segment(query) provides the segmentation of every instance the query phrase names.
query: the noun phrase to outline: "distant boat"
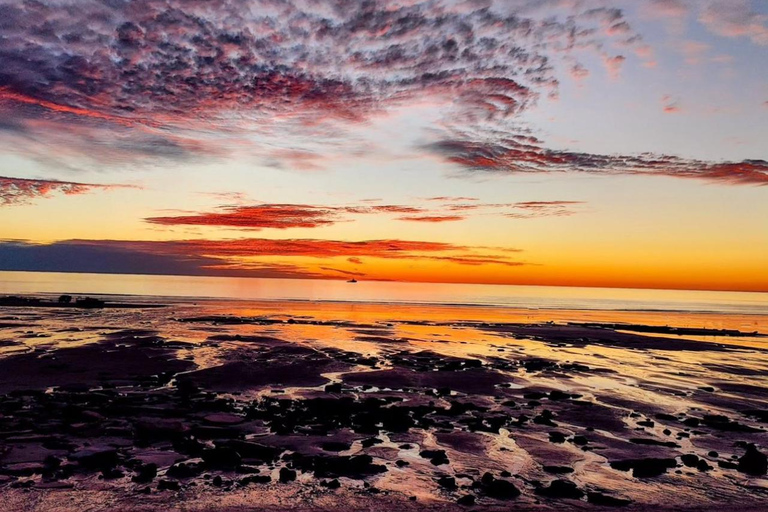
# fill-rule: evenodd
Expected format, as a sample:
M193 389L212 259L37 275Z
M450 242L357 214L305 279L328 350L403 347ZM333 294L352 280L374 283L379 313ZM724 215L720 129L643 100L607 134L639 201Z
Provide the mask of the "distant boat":
M350 283L355 283L359 282L357 280L353 278L353 279L348 280L347 282Z

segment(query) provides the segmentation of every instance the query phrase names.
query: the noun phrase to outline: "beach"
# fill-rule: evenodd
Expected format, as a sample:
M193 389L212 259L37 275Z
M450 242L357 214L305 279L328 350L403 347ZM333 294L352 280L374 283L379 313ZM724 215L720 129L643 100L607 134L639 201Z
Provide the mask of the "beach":
M139 297L131 302L162 307L93 309L28 307L0 307L0 490L3 510L453 510L552 509L705 510L728 504L746 510L761 510L768 498L766 471L768 401L764 380L768 370L768 316L737 313L581 310L531 310L507 307L341 302L172 299L161 304Z

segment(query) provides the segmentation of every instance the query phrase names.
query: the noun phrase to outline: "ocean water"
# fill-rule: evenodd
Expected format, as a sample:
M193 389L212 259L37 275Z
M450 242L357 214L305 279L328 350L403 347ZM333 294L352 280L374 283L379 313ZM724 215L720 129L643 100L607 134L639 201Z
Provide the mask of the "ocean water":
M768 315L768 293L661 290L535 286L483 285L362 281L357 283L325 280L279 279L102 274L30 272L0 272L0 295L19 294L49 295L62 293L169 299L185 298L198 300L215 299L273 301L293 301L391 304L419 304L505 307L519 309L550 310L656 311Z

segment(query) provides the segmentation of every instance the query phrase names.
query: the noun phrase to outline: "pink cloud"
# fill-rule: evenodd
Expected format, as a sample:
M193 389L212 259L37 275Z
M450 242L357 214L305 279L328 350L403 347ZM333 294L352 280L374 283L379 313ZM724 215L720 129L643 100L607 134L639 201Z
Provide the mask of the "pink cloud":
M699 17L699 21L715 34L726 37L747 37L755 44L764 46L768 45L768 15L759 13L753 10L751 4L748 0L718 0L709 2L702 10Z
M614 80L620 78L622 67L627 58L621 55L609 56L608 54L604 54L602 57L604 65L607 71L610 78Z
M679 100L676 99L669 95L663 95L661 101L664 113L672 114L679 113L683 110L679 105Z

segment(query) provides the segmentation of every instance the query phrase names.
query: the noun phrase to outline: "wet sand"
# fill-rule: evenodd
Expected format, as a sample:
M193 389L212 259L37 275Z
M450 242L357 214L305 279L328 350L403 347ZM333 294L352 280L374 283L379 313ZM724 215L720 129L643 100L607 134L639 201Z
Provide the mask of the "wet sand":
M768 316L649 312L535 311L494 308L211 301L198 304L175 302L161 308L79 310L72 308L0 308L0 511L305 510L606 510L715 510L724 506L763 511L768 500L768 390Z

